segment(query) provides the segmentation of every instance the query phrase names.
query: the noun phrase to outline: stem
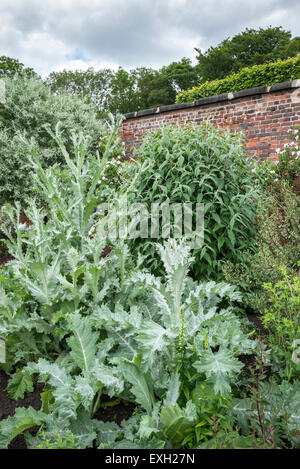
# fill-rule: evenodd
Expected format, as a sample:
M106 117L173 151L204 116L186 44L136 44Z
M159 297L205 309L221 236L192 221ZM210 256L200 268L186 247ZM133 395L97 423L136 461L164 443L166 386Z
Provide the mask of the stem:
M100 389L97 394L96 396L96 400L93 402L92 402L90 414L91 414L91 418L98 409L100 404L100 398L102 393L102 389Z

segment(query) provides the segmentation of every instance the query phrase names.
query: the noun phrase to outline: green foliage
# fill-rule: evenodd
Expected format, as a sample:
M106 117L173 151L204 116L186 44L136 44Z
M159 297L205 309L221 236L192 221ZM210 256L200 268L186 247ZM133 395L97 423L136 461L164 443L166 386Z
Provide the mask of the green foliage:
M300 78L300 55L296 57L287 59L288 60L278 60L275 62L269 62L259 65L242 68L239 72L233 73L224 78L211 81L207 81L186 91L183 91L176 96L176 103L192 102L198 99L206 97L225 93L234 92L249 88L268 85L269 86L280 82L289 81Z
M0 233L0 266L6 262L8 258L8 256L7 251L5 246L1 241L1 230Z
M258 242L258 249L256 253L246 253L243 263L234 265L229 262L223 266L223 270L226 280L231 283L238 285L244 294L244 304L249 308L259 313L263 312L268 302L269 294L262 288L265 282L276 282L281 278L280 267L285 266L290 274L296 271L300 253L299 206L300 199L291 187L281 182L282 183L275 183L269 193L268 197L262 195L258 207L258 214L257 218L259 231L257 236Z
M180 91L188 89L197 84L198 80L198 72L197 67L192 67L191 60L187 58L183 58L180 62L173 62L167 66L161 68L162 72L172 84L173 91Z
M203 443L203 448L208 449L266 449L263 441L261 438L257 438L255 434L244 435L240 435L239 431L237 430L234 431L218 430L218 426L214 437L207 442Z
M198 284L187 276L193 258L188 247L173 240L157 247L165 270L165 278L157 278L140 269L137 260L130 261L128 248L124 243L114 241L111 253L105 257L101 256L106 243L112 241L101 237L98 225L102 221L98 211L103 185L101 181L109 158L115 148L119 124L112 122L102 159L87 153L87 141L82 135L73 139L75 158L71 158L56 128L56 135L49 131L66 161L62 171L55 165L44 170L35 151L29 160L35 171L35 183L40 189L48 206L48 213L31 202L26 213L32 222L30 226L19 223L20 207L4 206L3 211L8 223L4 230L10 255L14 258L0 276L0 296L1 334L6 341L7 355L6 370L16 370L8 386L10 397L19 398L32 389L33 377L37 375L44 386L41 411L19 409L15 416L0 422L0 447L6 447L14 437L34 426L40 426L40 432L46 432L46 441L57 428L69 428L81 448L92 447L95 442L100 447L107 445L118 447L157 447L195 445L195 426L201 418L191 398L196 382L209 383L217 396L228 395L235 386L242 365L238 359L238 355L252 353L255 345L243 331L241 322L235 313L235 305L242 299L237 290L226 283L206 282ZM127 428L96 421L93 417L101 404L104 395L136 403L137 416L132 436ZM94 226L96 232L88 236Z
M128 112L136 110L139 106L137 95L135 90L136 88L136 72L132 71L128 72L120 67L113 77L111 81L110 97L110 101L108 105L108 109L113 113L117 113L118 112L124 114Z
M299 249L299 134L297 128L290 132L294 140L280 152L277 165L259 165L245 159L241 139L208 124L201 127L167 128L145 138L135 165L121 161L124 153L118 130L122 119L112 117L103 125L97 122L98 113L89 103L94 102L100 107L110 98L113 110L167 103L174 92L183 89L195 79L195 71L188 58L157 71L143 69L127 72L121 69L115 74L94 71L53 74L49 81L52 91L38 79L8 78L9 106L0 108L0 137L3 143L3 165L14 155L20 163L7 191L15 205L6 204L1 210L5 248L11 261L0 271L0 337L6 342L7 362L0 367L11 375L7 388L9 398L19 400L33 390L36 379L43 384L40 410L17 408L15 414L0 422L0 448L6 448L16 436L24 433L28 448L47 449L96 448L102 449L223 448L256 448L299 447L299 372L298 355L300 283L296 274ZM127 197L129 203L144 202L150 208L152 203L203 202L205 226L203 247L192 252L184 240L136 240L128 242L114 239L110 227L113 216L107 218L101 211L101 202L115 200L122 217L122 201ZM99 408L116 402L134 403L135 409L131 418L119 424L95 420ZM263 323L269 334L258 346L251 339L254 332L241 312L241 306L261 311ZM29 226L20 222L22 207L18 202L16 178L25 188L26 215L33 223ZM242 370L258 349L258 364L249 379L249 369ZM275 379L266 382L266 367L270 367ZM30 183L26 186L23 169L30 169ZM279 41L274 54L289 47ZM33 427L40 427L35 438L28 431ZM57 92L66 87L73 97ZM30 193L39 194L39 200L29 200ZM64 125L56 125L58 118L65 118ZM242 37L246 44L253 31Z
M202 81L209 81L222 78L245 67L261 64L283 58L291 57L297 54L288 55L287 49L290 44L291 33L288 31L283 30L282 27L270 27L266 28L252 29L248 29L236 35L231 39L226 39L215 47L211 47L203 54L200 49L196 48L198 64L197 68ZM291 48L289 53L295 50Z
M214 383L214 391L223 395L229 394L230 390L230 384L229 386L230 379L236 373L240 371L243 366L239 361L232 352L220 349L218 352L214 353L211 350L206 353L201 360L198 361L194 364L198 372L206 374L207 379L212 379Z
M267 290L269 298L269 306L265 309L262 321L265 327L269 332L267 339L271 346L274 357L274 362L280 360L279 373L289 381L293 377L299 377L300 367L293 359L293 351L295 342L300 336L300 278L298 275L293 278L289 278L285 269L281 268L282 280L273 285L269 283L264 284L264 288Z
M282 53L282 58L286 58L293 57L299 54L300 52L300 37L298 36L297 36L290 41L283 50Z
M62 351L60 342L64 335L63 330L54 331L53 326L69 312L84 304L89 304L91 294L96 300L103 298L113 286L115 281L103 275L107 259L100 260L100 255L107 241L96 236L89 239L89 233L94 224L95 213L101 198L99 181L103 175L117 136L119 121L111 125L110 135L102 158L87 156L88 140L82 138L73 141L76 148L75 161L71 159L58 135L54 138L59 142L69 173L73 176L66 178L65 171L59 172L57 165L44 170L38 157L34 155L30 161L37 175L36 188L41 188L48 206L48 212L44 208L37 208L33 201L26 212L32 223L31 228L19 223L20 207L6 206L6 215L7 225L3 227L7 237L6 244L10 252L11 261L1 275L1 294L0 307L2 319L1 324L1 332L8 332L8 363L10 353L17 355L15 363L20 360L29 361L34 355L47 356ZM117 267L118 257L114 256L111 264ZM49 216L48 223L43 222L47 212ZM11 337L8 330L14 333Z
M274 381L262 381L254 395L242 399L238 398L233 400L233 407L231 412L237 420L237 424L242 431L242 435L247 435L252 431L270 447L276 448L285 447L300 448L299 428L300 416L299 410L300 388L300 382L296 380L293 384L283 381L279 384L275 384Z
M243 68L296 56L299 51L299 37L290 40L291 34L280 27L269 27L265 29L247 29L230 39L226 39L216 47L211 47L203 54L198 48L198 64L193 66L191 60L185 57L178 61L173 62L156 70L145 67L138 67L129 71L120 68L116 71L108 69L98 70L91 68L85 71L80 70L72 71L52 72L45 81L55 93L63 90L85 97L91 102L96 104L101 116L105 116L110 112L114 113L118 112L125 113L166 105L174 103L176 94L180 93L177 102L188 102L198 98L248 88L262 84L270 84L291 79L291 73L282 66L282 70L268 68L264 71L257 69L256 73L245 70L241 78L236 76L223 83L218 81L210 83L211 80L218 80L239 71ZM202 83L200 92L197 87ZM296 78L300 77L296 70Z
M12 399L18 400L20 399L24 399L24 393L27 392L32 392L34 389L33 382L32 378L28 372L27 372L22 373L18 372L13 375L12 376L8 384L7 388L8 396Z
M20 408L16 408L14 416L10 416L6 419L0 422L0 449L7 448L8 444L18 435L29 429L34 426L41 424L44 417L43 413L41 411L37 411L31 407L26 408L22 408L18 407Z
M20 76L24 77L29 78L37 77L37 75L32 68L24 67L24 66L19 60L5 56L1 56L0 59L0 77L1 79L5 77L13 77Z
M51 72L44 83L50 86L51 90L55 93L67 92L87 99L92 103L96 105L102 115L106 116L109 108L109 93L113 76L113 72L109 69L107 69L96 71L92 68L88 68L86 71L78 70L74 71L70 70L64 70L60 72Z
M117 71L107 69L95 71L92 67L85 71L80 70L72 71L53 72L46 78L46 84L50 86L51 90L56 93L64 91L81 96L98 107L99 113L103 117L107 116L109 112L116 113L120 112L124 114L126 113L173 103L177 92L190 88L196 84L198 75L196 69L188 58L183 58L181 61L172 63L157 70L145 67L140 67L127 71L120 67Z
M265 162L255 169L255 174L262 190L256 215L258 231L257 238L258 249L256 253L246 254L243 262L235 266L228 262L222 267L226 280L239 286L244 294L244 305L259 313L263 313L269 302L269 293L263 289L263 284L267 282L276 283L281 279L281 266L285 267L292 277L297 270L297 263L300 258L300 236L299 219L300 215L299 164L300 160L298 128L291 131L292 140L278 156L276 164Z
M270 163L267 159L258 169L257 174L264 189L268 192L273 184L276 186L277 181L289 184L296 194L300 195L300 190L299 186L300 182L299 176L300 172L300 128L297 124L294 128L289 130L289 135L291 140L289 143L285 143L283 149L278 148L276 150L278 157L274 164Z
M129 203L141 202L147 205L150 214L151 204L174 203L204 203L204 245L194 250L193 274L195 278L220 278L221 265L226 260L238 261L241 257L241 250L249 248L253 245L252 237L255 233L255 217L257 198L257 192L255 188L255 164L246 160L240 138L218 129L209 124L195 127L191 125L184 129L178 126L165 128L145 137L137 153L138 158L134 165L130 164L124 171L124 185L126 189L126 179L131 180L138 175L134 190L129 196ZM163 272L152 239L135 239L130 242L132 252L139 252L145 256L144 263L155 272ZM162 239L160 233L158 240Z
M80 446L78 446L78 442L75 435L74 436L70 430L63 431L65 430L56 430L50 435L45 432L39 432L38 439L34 440L33 444L32 449L80 449Z
M46 85L39 79L5 78L6 94L6 102L0 105L0 204L19 201L25 206L29 197L35 196L32 191L33 181L33 169L28 162L27 156L31 154L33 149L37 152L44 168L55 163L60 164L64 163L62 155L54 141L50 139L44 124L50 125L53 129L58 122L62 122L61 131L65 136L64 143L68 151L73 151L72 132L84 132L87 136L87 151L94 152L101 137L107 134L106 125L98 121L95 108L78 97L63 93L55 96Z
M137 96L139 104L136 110L151 108L174 103L176 92L173 85L172 71L176 74L173 69L167 71L163 69L159 70L155 70L143 67L136 69L137 77ZM176 72L180 75L180 70Z
M240 323L231 306L218 310L217 305L234 302L240 299L238 292L227 284L210 283L197 285L177 275L182 266L186 272L190 261L188 250L175 243L171 243L160 249L165 264L168 279L166 285L146 273L137 272L127 279L125 290L111 312L106 304L93 304L93 315L88 316L74 312L68 313L59 324L65 331L63 335L71 334L66 341L69 348L53 362L42 358L27 365L20 373L26 375L38 374L39 380L45 383L45 393L50 393L51 398L45 397L41 413L36 417L49 432L53 426L70 427L76 436L75 428L89 418L91 438L83 444L90 445L97 433L97 426L92 417L98 407L103 390L111 397L119 396L137 403L147 412L147 416L142 414L138 432L138 440L154 435L161 441L170 441L175 447L189 441L193 444L194 427L198 421L197 407L191 400L187 400L185 406L179 403L181 380L178 371L193 374L193 365L198 369L198 380L211 382L217 395L228 394L242 365L234 355L253 352L253 344L242 331ZM179 353L180 315L182 309L185 318L183 339L184 357ZM15 435L29 427L20 427L19 419L10 421ZM10 435L7 429L8 422L3 421L0 425L3 435ZM215 362L221 363L220 357L221 349L226 360L221 367L214 368ZM14 377L10 387L12 392L21 379ZM3 436L2 448L11 440ZM213 352L216 344L220 344L220 352ZM198 364L197 359L206 363L204 369ZM172 251L177 261L170 262ZM128 292L133 292L134 305L130 306L133 299ZM236 335L236 342L231 340L232 335Z

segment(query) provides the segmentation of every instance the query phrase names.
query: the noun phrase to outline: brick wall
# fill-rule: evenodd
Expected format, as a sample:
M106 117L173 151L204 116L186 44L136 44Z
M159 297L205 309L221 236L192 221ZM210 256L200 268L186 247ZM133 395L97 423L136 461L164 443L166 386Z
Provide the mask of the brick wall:
M176 104L127 114L121 128L122 136L125 146L127 156L131 153L133 148L138 148L144 133L150 131L154 131L160 127L172 124L184 125L192 121L195 125L204 123L209 119L214 125L224 128L229 128L235 133L243 130L247 140L246 149L249 154L256 154L259 159L276 158L276 148L283 148L284 144L290 141L288 131L296 124L300 124L300 80L295 80L291 82L279 83L270 87L266 86L248 89L238 92L203 98L192 103Z

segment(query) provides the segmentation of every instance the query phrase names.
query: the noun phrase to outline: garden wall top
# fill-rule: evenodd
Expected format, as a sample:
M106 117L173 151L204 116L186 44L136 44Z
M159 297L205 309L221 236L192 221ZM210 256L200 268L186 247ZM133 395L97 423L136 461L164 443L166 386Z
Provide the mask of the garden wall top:
M125 114L125 118L129 119L167 112L172 111L184 109L194 107L198 107L204 105L216 103L220 103L225 101L229 101L240 98L245 97L261 94L271 93L277 91L300 87L300 79L291 81L285 82L275 84L271 86L261 86L247 89L236 92L232 92L208 97L202 98L193 102L187 103L182 103L167 105L162 106L154 108L132 112Z
M125 150L128 157L139 147L143 139L144 134L155 131L169 125L180 125L185 126L191 123L198 125L204 124L209 120L215 126L227 129L234 133L243 133L245 138L245 146L247 155L256 157L262 160L268 158L277 159L278 149L282 150L285 144L290 141L290 130L296 125L300 125L300 78L292 81L279 83L269 86L260 86L236 92L231 92L215 96L206 97L190 103L181 103L133 112L126 114L121 129L122 138L125 145Z

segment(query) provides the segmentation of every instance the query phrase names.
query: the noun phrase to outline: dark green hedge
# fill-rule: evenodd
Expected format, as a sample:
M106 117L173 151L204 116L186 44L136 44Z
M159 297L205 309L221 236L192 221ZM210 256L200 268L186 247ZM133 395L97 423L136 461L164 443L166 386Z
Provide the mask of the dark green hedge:
M239 72L228 76L223 79L215 80L210 82L206 82L200 85L184 91L178 94L176 98L176 103L192 102L198 99L230 92L233 92L254 87L266 85L271 85L282 82L289 81L300 78L300 54L296 56L296 57L263 64L244 68Z

